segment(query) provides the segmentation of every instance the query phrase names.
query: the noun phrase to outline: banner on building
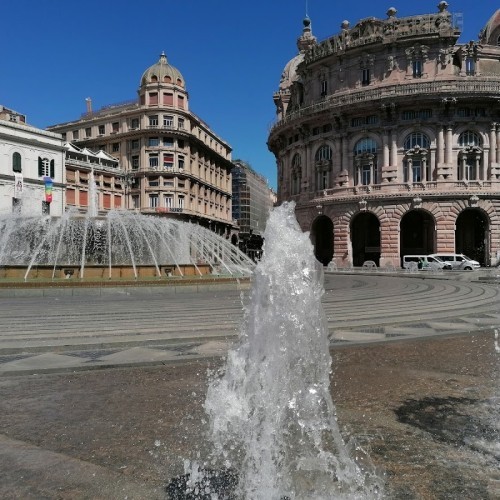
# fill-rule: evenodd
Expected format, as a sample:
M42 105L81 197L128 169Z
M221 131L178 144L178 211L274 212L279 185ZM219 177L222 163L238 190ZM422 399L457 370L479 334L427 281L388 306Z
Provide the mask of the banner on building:
M14 174L15 178L14 193L14 198L20 198L22 197L23 187L23 175L20 173L16 173Z
M44 177L45 193L45 200L48 204L52 202L52 196L53 182L51 178L49 177Z

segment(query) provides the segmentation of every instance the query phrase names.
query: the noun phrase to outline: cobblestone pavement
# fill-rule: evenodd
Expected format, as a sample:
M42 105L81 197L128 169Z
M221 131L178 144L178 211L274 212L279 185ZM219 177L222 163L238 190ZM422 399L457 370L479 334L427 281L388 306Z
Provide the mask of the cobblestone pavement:
M62 371L86 370L95 368L169 363L222 355L237 337L248 295L248 285L235 285L195 292L191 287L177 287L175 293L167 288L137 287L106 293L90 288L71 294L62 289L33 290L0 296L0 375ZM323 302L332 344L368 343L428 336L484 331L496 328L500 323L500 287L494 282L471 281L478 276L474 273L437 276L382 275L336 273L326 275Z

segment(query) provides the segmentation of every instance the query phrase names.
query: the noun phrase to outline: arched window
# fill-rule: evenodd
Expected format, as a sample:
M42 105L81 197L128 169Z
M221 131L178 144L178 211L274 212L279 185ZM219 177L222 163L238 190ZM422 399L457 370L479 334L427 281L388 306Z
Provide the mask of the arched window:
M355 185L364 185L377 184L378 182L377 153L378 145L374 139L367 137L361 139L355 144L354 153Z
M302 173L301 170L301 157L298 153L294 155L292 160L291 179L291 195L300 194L300 185Z
M367 137L358 141L355 146L354 150L354 154L357 155L366 153L370 153L374 154L377 152L378 146L375 140L371 138Z
M468 181L482 179L483 177L481 170L483 155L482 145L483 145L482 137L478 134L470 130L468 130L460 134L458 142L460 149L458 156L457 175L457 180Z
M17 152L14 152L12 156L12 168L14 172L16 172L21 173L22 171L21 154Z
M468 130L459 135L458 143L460 147L475 146L482 147L482 138L475 132Z
M422 182L431 180L431 175L429 157L429 153L430 141L428 136L421 132L414 132L405 137L404 144L405 158L403 164L403 182Z
M331 148L327 145L322 145L317 151L315 155L315 160L316 162L321 161L327 161L331 160L332 156L332 152Z
M430 145L430 141L427 135L426 135L421 132L413 132L407 136L404 142L404 150L407 151L415 148L416 147L428 149Z

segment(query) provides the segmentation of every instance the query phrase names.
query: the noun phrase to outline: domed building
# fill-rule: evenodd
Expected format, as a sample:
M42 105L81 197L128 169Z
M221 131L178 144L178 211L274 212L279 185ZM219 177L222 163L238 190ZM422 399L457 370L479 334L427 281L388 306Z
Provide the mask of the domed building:
M138 98L128 102L106 106L96 111L92 110L91 100L87 98L87 111L80 119L52 126L49 130L62 133L65 140L90 151L103 151L118 160L121 167L125 172L124 187L125 194L123 206L104 203L104 209L119 208L131 208L146 214L153 214L195 222L210 228L220 234L229 234L234 229L231 210L231 146L221 138L201 119L190 111L188 94L185 81L180 71L168 62L166 55L162 52L158 61L143 72L139 83ZM67 205L73 205L85 211L88 201L88 177L76 178L67 197ZM101 196L109 201L110 187L103 182L98 187Z
M497 265L500 260L500 10L495 13L481 32L479 40L459 44L460 28L446 1L440 1L437 13L398 18L396 8L389 9L385 19L365 18L353 26L347 21L343 22L339 33L319 42L313 36L309 19L304 20L304 31L298 41L299 55L286 65L275 99L277 119L269 134L268 145L276 158L278 170L278 201L295 200L297 217L302 228L310 232L317 259L326 265L333 260L339 267L358 266L371 259L379 266L400 266L403 255L449 252L465 253L485 265Z

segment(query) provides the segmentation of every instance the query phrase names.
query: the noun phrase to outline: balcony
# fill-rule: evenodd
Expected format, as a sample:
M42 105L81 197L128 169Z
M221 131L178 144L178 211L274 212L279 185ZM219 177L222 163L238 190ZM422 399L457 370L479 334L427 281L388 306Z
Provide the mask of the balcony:
M352 90L332 94L328 98L301 108L289 114L283 119L271 125L271 132L297 119L306 117L326 111L331 111L335 108L349 108L354 105L362 103L371 103L375 106L380 105L380 101L395 101L393 99L420 96L426 98L432 97L439 100L446 96L463 97L490 97L496 100L500 92L500 78L492 80L487 78L476 77L472 79L462 79L456 78L452 80L426 81L419 80L418 82L402 83L394 85L381 85L372 89Z

